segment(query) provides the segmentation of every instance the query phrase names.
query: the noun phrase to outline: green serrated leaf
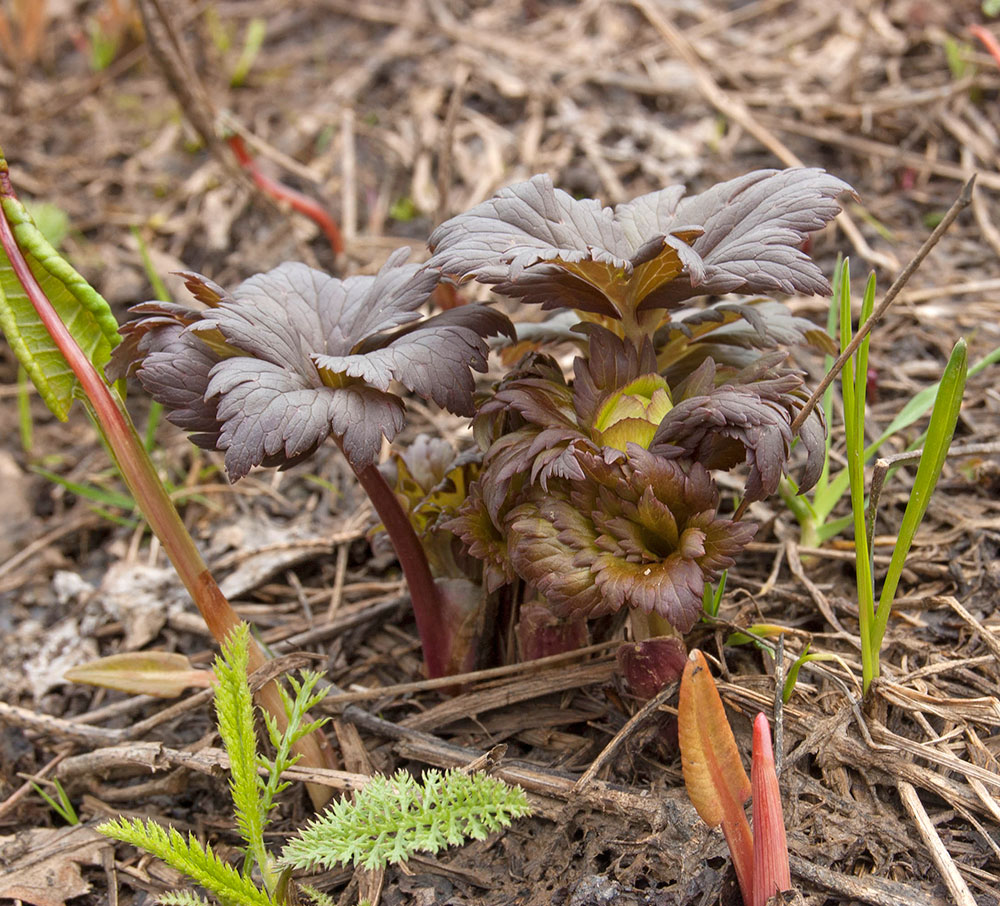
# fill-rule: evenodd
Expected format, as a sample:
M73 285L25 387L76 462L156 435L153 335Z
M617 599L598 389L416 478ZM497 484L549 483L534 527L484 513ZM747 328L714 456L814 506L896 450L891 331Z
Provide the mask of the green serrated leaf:
M5 194L0 200L3 215L11 226L16 242L35 277L81 348L99 370L109 361L111 349L120 341L117 323L106 301L60 256L35 225L24 206L11 194ZM0 248L0 326L14 352L50 409L59 419L66 421L78 381L39 318L19 281L5 253ZM0 154L0 177L6 180L6 162Z
M219 730L230 761L231 787L238 829L262 868L266 870L266 856L263 845L263 833L265 814L261 798L262 784L257 772L258 757L252 697L248 681L248 660L249 626L240 623L223 644L221 656L217 658L214 667L218 682L215 701Z

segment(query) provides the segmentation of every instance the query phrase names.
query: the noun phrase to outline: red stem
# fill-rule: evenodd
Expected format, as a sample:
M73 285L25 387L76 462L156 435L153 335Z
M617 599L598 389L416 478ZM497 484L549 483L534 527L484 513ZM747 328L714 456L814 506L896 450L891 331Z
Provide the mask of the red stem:
M969 27L970 34L979 39L1000 67L1000 44L990 31L981 25L975 24Z
M233 133L226 140L240 165L249 172L256 185L266 194L275 199L287 202L291 207L311 219L320 226L326 236L335 255L341 254L344 250L344 242L338 226L326 210L315 200L274 179L261 171L256 161L248 150L241 135Z
M100 373L82 350L37 281L17 242L4 209L0 214L0 242L15 274L40 319L79 382L123 478L144 517L158 538L214 637L221 643L241 621L218 586L174 506L127 413L114 397ZM301 739L305 765L332 767L329 746L322 733L313 733ZM261 702L284 729L287 722L283 704L273 680L258 692ZM6 162L0 157L0 204L16 199ZM251 672L264 665L267 658L252 638L248 658ZM318 808L329 799L330 790L312 785L309 792Z
M745 906L752 906L753 876L753 835L746 817L742 812L734 819L725 818L721 825L730 853Z
M444 621L444 607L427 561L426 555L413 527L392 490L375 464L354 471L388 533L400 562L409 589L418 631L422 646L428 678L436 678L448 675L451 650L451 635Z

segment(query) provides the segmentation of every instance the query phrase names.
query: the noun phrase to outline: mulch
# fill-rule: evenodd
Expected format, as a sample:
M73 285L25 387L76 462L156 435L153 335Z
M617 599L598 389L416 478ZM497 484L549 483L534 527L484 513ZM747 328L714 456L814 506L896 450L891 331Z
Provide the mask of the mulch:
M0 38L1 139L22 197L56 204L70 219L64 252L117 310L151 297L142 248L177 299L185 293L173 271L198 270L225 287L291 258L341 274L371 272L400 244L422 256L432 227L511 182L545 171L564 189L612 204L678 182L695 191L758 167L821 166L852 183L860 199L813 242L812 254L829 274L839 253L850 257L857 289L873 269L882 294L975 172L972 202L910 280L872 339L870 436L875 438L910 397L938 378L955 339L968 338L972 363L1000 344L1000 64L967 29L978 22L1000 32L974 0L831 3L818 0L343 1L144 2L156 16L145 25L132 3L49 1L35 44L25 21L14 53ZM462 677L460 693L422 679L419 647L395 560L367 542L372 512L333 447L288 473L258 472L230 487L215 455L195 450L171 425L159 426L155 456L225 592L278 654L310 651L336 688L325 704L348 774L481 763L527 790L536 814L502 834L374 875L344 869L313 880L343 904L378 895L382 904L697 904L738 902L724 842L689 807L667 728L677 700L670 689L639 714L615 670L614 645ZM726 644L732 630L760 622L783 625L783 670L805 649L837 658L805 664L790 702L780 709L783 792L794 880L806 904L992 904L1000 902L1000 454L1000 401L993 367L970 378L955 445L980 451L950 458L908 561L883 650L883 675L862 710L852 541L843 536L819 548L803 548L794 519L777 497L751 510L763 528L730 575L719 624L698 627L686 641L716 658L722 692L743 750L756 711L774 714L782 667L763 648ZM138 904L182 881L163 864L93 840L87 826L121 812L158 818L232 848L237 845L206 692L172 703L64 684L64 669L131 645L179 651L204 667L215 648L160 551L129 512L81 493L79 486L121 491L93 430L79 413L61 425L29 394L32 447L22 443L16 361L0 350L0 480L6 513L0 532L0 722L0 897L28 847L68 873L45 902ZM346 248L335 255L317 224L262 194L215 127L240 132L263 171L322 201L337 218ZM874 565L885 569L914 472L902 468L883 490ZM60 779L87 825L74 837L33 793L24 775ZM406 439L423 430L463 442L466 421L413 404ZM265 20L266 37L243 85L229 85L251 19ZM273 843L309 817L299 786L282 797ZM120 42L107 68L92 69L95 27ZM792 310L825 322L828 299L791 298ZM899 453L920 434L919 422L884 448ZM805 351L796 360L818 381L823 362ZM843 464L843 433L835 419L831 460ZM149 408L137 390L129 403L141 428Z

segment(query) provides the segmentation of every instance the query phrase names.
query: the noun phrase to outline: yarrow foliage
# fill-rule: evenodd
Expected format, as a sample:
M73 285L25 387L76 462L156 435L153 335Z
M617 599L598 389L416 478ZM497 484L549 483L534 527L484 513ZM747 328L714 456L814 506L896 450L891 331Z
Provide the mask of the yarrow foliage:
M351 863L367 869L383 868L390 863L402 863L418 852L435 852L470 838L479 840L509 825L513 819L531 814L524 791L481 773L471 775L455 770L444 772L429 770L421 783L403 770L390 778L376 774L352 799L342 798L306 827L282 851L282 863L297 868L333 868L342 863Z

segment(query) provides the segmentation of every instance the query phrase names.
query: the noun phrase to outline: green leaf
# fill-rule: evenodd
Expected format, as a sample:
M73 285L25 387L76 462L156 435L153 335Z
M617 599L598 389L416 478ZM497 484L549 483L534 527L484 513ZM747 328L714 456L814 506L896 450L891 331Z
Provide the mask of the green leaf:
M938 382L925 388L916 394L902 409L878 438L871 444L866 453L869 457L875 453L882 443L894 434L917 421L930 409L936 399L941 382ZM990 365L1000 362L1000 347L997 347L968 369L968 377L976 375Z
M524 791L481 773L469 775L454 770L443 773L430 769L421 783L402 770L391 778L376 775L351 800L341 799L303 830L283 850L281 863L298 868L330 868L347 861L371 870L404 861L418 851L436 852L447 846L462 843L468 838L483 839L490 833L509 825L513 819L531 814Z
M861 343L857 351L845 365L842 375L846 445L852 511L855 533L855 563L864 674L866 688L872 676L877 674L877 649L873 649L871 638L875 609L871 557L868 549L865 523L864 436L865 401L867 385L867 356L870 334ZM841 288L841 350L846 350L852 338L852 322L849 277L849 262L844 261ZM862 305L861 324L869 316L874 306L874 275L868 281Z
M106 301L54 249L35 225L24 206L10 193L6 162L0 154L0 204L18 245L35 277L81 348L99 370L109 361L111 349L120 341L117 323ZM77 380L36 313L4 252L0 248L0 326L14 352L52 412L61 420L67 420Z
M242 622L223 643L221 656L217 657L214 667L218 682L215 701L219 729L223 744L230 760L230 784L238 829L258 864L267 873L267 857L263 842L263 832L266 816L262 800L262 782L258 775L257 739L254 724L253 702L248 680L248 661L249 627Z
M797 681L801 667L805 664L817 661L836 661L843 664L843 660L834 654L823 652L809 653L809 643L804 650L790 667L784 683L782 697L783 702L787 704L790 699Z
M138 819L120 817L97 827L98 832L138 847L158 857L168 865L182 872L213 893L226 906L273 906L271 899L248 878L240 875L238 871L220 859L208 845L203 846L192 833L186 839L174 828L166 829L152 821L144 822Z
M967 345L961 338L955 345L942 378L928 428L926 440L880 597L873 633L873 643L880 646L905 560L916 532L928 506L930 497L938 481L955 430L967 378Z

